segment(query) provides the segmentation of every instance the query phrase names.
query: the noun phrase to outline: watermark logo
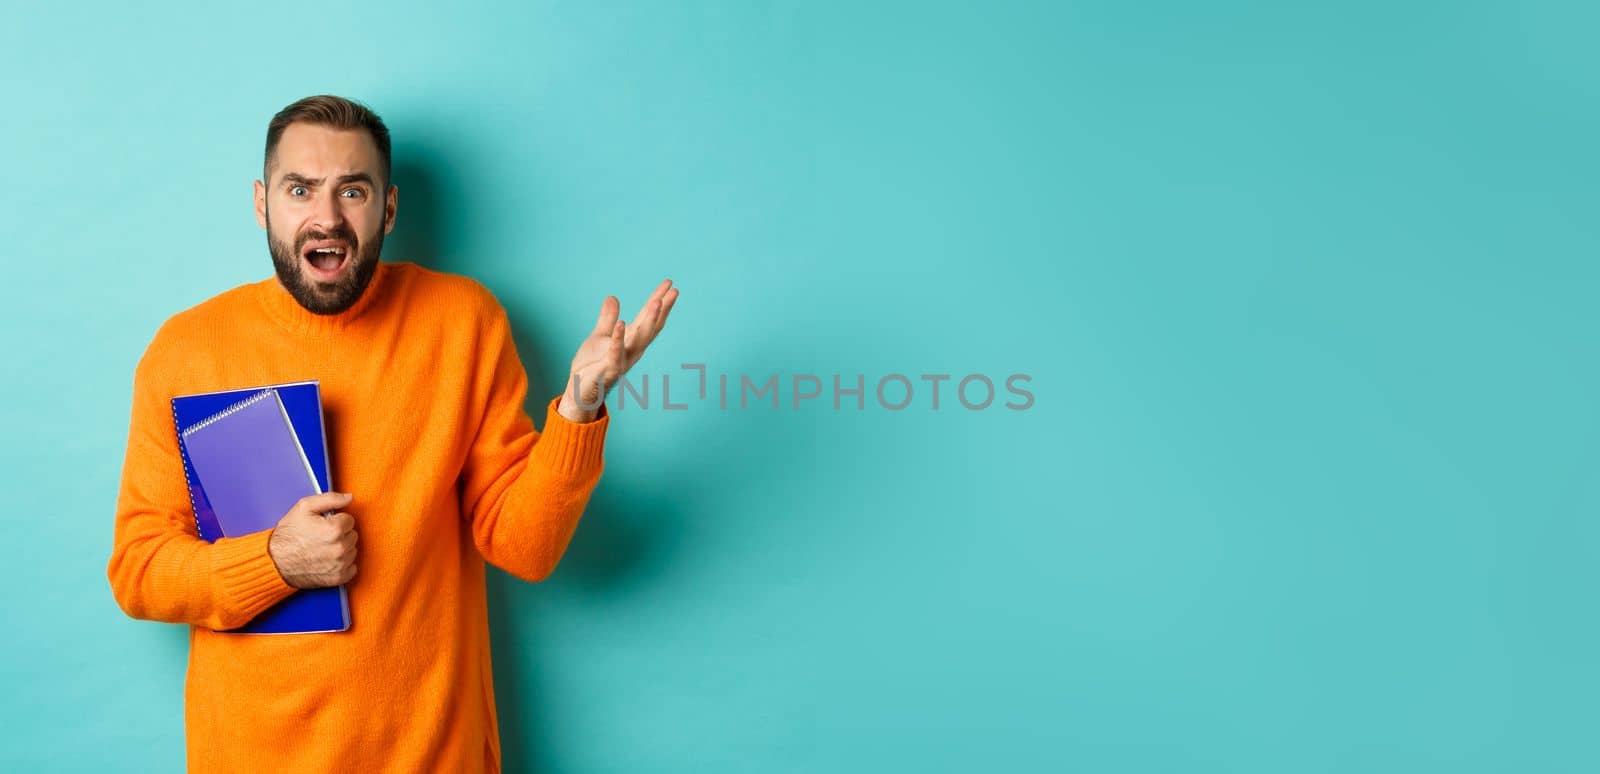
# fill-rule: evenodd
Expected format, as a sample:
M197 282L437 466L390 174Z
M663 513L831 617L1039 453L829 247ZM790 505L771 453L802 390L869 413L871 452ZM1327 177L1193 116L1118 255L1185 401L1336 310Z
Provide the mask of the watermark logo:
M1035 396L1027 387L1033 377L1024 373L1008 374L1001 382L1007 395L1001 395L995 380L982 373L965 374L958 380L950 373L919 374L916 378L894 372L879 377L869 393L867 376L859 373L848 376L831 373L831 410L866 410L870 394L881 409L897 412L915 407L933 411L950 410L953 403L968 411L995 409L1025 411L1035 406ZM759 382L749 374L716 374L714 391L706 363L682 363L679 369L697 373L697 388L693 394L680 392L680 402L673 402L671 373L659 375L659 402L652 403L650 374L641 374L637 385L625 373L615 385L613 411L625 411L631 406L637 410L687 410L692 406L709 406L719 410L746 410L766 404L774 411L784 407L799 411L806 402L823 400L826 382L821 374L798 373L785 380L771 373ZM585 410L596 410L602 401L587 406L581 400L574 375L572 387L574 397ZM781 400L783 386L788 386L788 400Z

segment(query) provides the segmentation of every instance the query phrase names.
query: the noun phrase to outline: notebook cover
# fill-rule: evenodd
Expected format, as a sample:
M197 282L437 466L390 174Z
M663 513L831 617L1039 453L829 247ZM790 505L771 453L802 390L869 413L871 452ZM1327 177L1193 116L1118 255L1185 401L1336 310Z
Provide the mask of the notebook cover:
M203 540L213 541L224 536L233 537L271 528L301 495L330 490L331 478L318 381L308 381L175 397L170 401L198 531ZM274 411L281 441L286 436L298 447L291 456L288 444L280 448L276 467L282 477L285 459L299 465L292 484L286 483L282 503L259 503L252 509L214 508L206 489L205 460L198 473L184 431L270 389L277 399L260 401L273 412L259 411L263 407L253 404L245 410L247 422L271 419ZM298 633L342 631L349 628L348 594L343 587L299 590L232 633ZM209 475L228 490L214 492L219 503L233 503L237 494L234 477L214 470ZM191 432L191 438L204 438L214 427ZM198 455L210 448L204 440L192 450ZM283 432L285 419L293 434ZM217 424L236 421L231 416ZM295 487L304 490L289 497Z

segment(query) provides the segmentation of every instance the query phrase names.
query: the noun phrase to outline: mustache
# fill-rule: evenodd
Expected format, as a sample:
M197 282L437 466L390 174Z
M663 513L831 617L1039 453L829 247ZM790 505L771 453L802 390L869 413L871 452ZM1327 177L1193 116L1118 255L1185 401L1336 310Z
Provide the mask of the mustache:
M358 244L358 240L354 232L348 229L338 229L330 233L316 232L305 232L296 241L296 248L298 252L305 244L311 241L334 240L343 241L353 245Z

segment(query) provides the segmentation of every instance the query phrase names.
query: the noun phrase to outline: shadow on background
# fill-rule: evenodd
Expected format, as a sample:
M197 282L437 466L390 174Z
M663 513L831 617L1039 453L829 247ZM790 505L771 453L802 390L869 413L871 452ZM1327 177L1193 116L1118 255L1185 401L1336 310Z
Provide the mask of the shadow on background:
M827 415L801 418L788 409L752 408L750 414L733 418L710 402L657 419L674 423L670 446L655 447L638 464L619 464L630 452L608 445L606 470L556 571L544 584L529 584L490 565L486 576L495 690L505 772L553 771L569 758L545 717L553 705L547 697L555 681L539 671L552 644L545 634L552 593L600 606L627 606L640 589L680 574L714 572L727 558L711 554L715 532L747 530L755 522L782 518L785 505L766 494L786 476L807 477L805 461L836 453ZM401 186L400 217L385 247L386 260L412 262L442 271L483 279L485 268L455 250L472 228L473 190L455 177L448 146L424 152L411 151L395 158L395 181ZM524 407L543 430L548 402L562 390L577 341L554 341L540 329L552 324L523 292L489 285L507 311L530 387ZM775 363L816 363L814 343L781 335L778 340L753 341L738 336L720 346L713 372L766 374ZM749 509L731 509L725 517L739 523L716 523L702 503L705 493L749 500ZM678 372L677 364L656 362L648 354L635 371L658 380L663 372ZM537 212L524 218L537 245ZM625 408L612 421L629 421ZM791 421L765 421L787 414ZM748 487L762 481L759 492Z
M536 673L543 644L539 635L540 587L593 594L621 594L639 575L657 573L668 565L662 548L675 542L688 513L685 503L670 501L674 493L695 491L692 484L663 475L621 491L613 475L603 475L567 551L554 575L538 588L491 566L486 576L496 701L505 772L547 771L556 767L539 702L547 682ZM472 204L467 191L451 191L448 176L435 171L449 169L447 153L409 155L394 160L394 179L401 188L396 228L385 243L384 260L412 262L439 271L478 277L470 261L444 248L448 235L464 233L465 213ZM542 431L549 400L558 394L568 373L569 359L579 342L556 342L539 333L536 317L519 295L490 286L507 310L516 346L528 376L527 410ZM535 622L532 626L501 624L511 620Z

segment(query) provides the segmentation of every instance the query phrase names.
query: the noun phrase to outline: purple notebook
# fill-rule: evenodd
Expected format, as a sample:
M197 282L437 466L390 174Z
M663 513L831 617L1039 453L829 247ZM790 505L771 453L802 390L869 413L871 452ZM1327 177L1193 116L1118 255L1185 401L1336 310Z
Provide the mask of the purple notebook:
M179 434L196 487L202 493L222 537L236 537L272 529L300 498L323 491L277 388L264 388L182 429ZM239 631L243 633L339 632L349 627L348 603L343 588L298 591L289 598L306 597L328 598L335 605L322 615L306 616L299 603L278 605Z

